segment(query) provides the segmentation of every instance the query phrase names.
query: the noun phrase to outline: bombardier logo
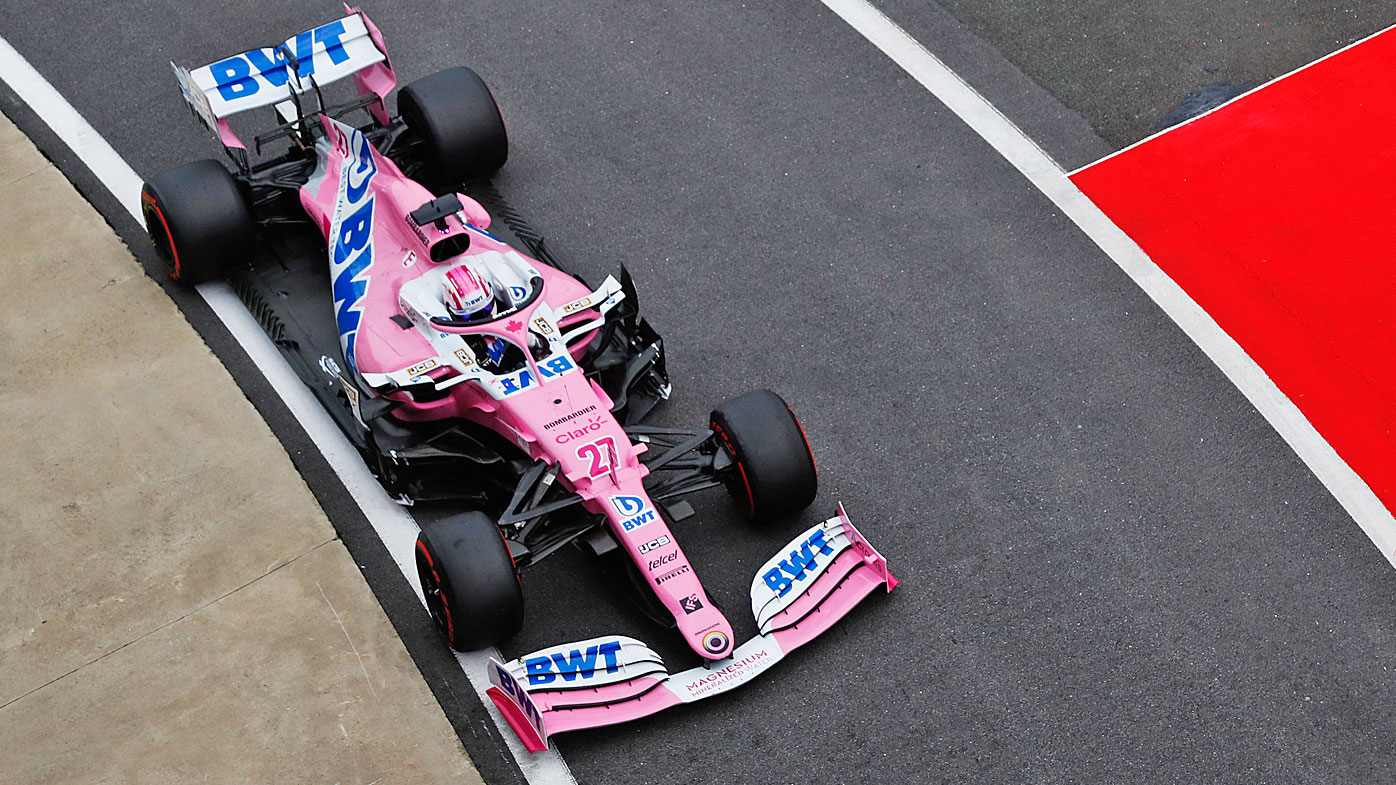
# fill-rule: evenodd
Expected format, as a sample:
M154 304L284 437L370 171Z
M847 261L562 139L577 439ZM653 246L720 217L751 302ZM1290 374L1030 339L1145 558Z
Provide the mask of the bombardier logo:
M576 418L596 410L596 405L589 405L589 406L547 423L542 427L546 430L550 429L568 422Z

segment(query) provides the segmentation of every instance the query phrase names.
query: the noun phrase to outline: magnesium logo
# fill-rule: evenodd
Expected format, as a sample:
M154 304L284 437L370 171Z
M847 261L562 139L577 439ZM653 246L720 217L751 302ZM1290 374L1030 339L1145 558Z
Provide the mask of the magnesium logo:
M835 552L826 541L823 529L818 529L813 533L784 559L763 575L764 582L779 597L785 597L797 581L803 581L808 573L818 568L818 555L831 555Z
M336 320L346 360L351 372L357 373L355 344L362 315L361 302L369 286L368 272L373 260L372 246L374 198L368 186L378 170L372 147L361 131L353 129L343 145L349 153L341 163L341 177L335 216L349 215L334 225L331 265L332 290ZM343 133L336 127L336 134Z
M614 673L620 670L618 655L621 649L621 641L607 641L587 647L585 651L577 649L529 658L524 661L529 685L534 686L552 683L560 676L565 682L572 682L578 679L589 680L598 674L598 661L603 662L604 673Z

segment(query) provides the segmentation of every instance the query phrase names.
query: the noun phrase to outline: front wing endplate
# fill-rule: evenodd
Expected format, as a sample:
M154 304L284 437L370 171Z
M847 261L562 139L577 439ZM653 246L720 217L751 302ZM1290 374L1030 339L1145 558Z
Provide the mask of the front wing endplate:
M755 678L798 647L820 635L876 589L883 587L889 592L898 585L882 557L860 534L839 504L837 515L805 531L762 567L752 584L751 599L760 634L737 647L729 658L674 674L668 673L661 658L640 641L622 636L610 636L539 650L506 664L491 658L488 694L530 751L546 750L548 737L559 732L610 725L644 717L670 707L721 694Z

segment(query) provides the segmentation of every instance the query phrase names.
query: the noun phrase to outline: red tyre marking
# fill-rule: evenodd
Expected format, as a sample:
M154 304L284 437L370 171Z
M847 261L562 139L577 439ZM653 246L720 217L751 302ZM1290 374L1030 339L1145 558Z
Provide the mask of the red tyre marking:
M791 412L792 418L800 432L817 479L818 470L817 463L814 458L812 449L806 434L798 418L787 403L787 410Z
M712 426L736 461L741 476L748 495L749 503L749 517L755 518L755 510L754 497L751 486L746 474L739 454L719 424L713 421Z
M441 591L439 596L447 622L447 634L448 640L453 646L455 642L453 620L449 605L446 599L445 592ZM441 580L430 554L419 538L416 542L416 548L426 560L431 569L432 575L439 591L441 588Z
M165 232L174 264L174 269L171 275L172 279L179 280L180 272L180 263L177 249L165 218L155 198L149 192L142 190L142 202L154 210Z
M520 586L522 585L521 576L518 571L517 564L513 556L512 551L509 547L509 543L502 530L497 527L496 528L504 544L512 566L515 572L516 581Z

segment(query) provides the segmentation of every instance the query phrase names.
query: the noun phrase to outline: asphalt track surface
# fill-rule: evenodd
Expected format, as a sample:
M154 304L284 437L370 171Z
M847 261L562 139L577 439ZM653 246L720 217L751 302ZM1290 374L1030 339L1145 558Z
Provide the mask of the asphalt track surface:
M1390 566L1254 409L1121 271L1015 171L886 58L816 2L648 5L561 3L524 10L503 0L462 5L417 0L370 11L384 32L402 83L455 63L471 64L491 83L508 119L513 153L499 183L571 265L595 278L626 263L637 279L645 312L666 338L677 393L654 422L692 426L718 401L756 386L777 388L801 414L821 467L822 495L803 520L753 530L721 496L694 498L698 515L676 526L686 549L743 637L753 629L742 610L752 572L791 535L843 501L904 583L893 596L869 600L832 631L744 689L642 722L558 738L559 749L582 782L1372 782L1392 780L1396 695L1389 667L1396 620ZM192 4L70 2L60 9L5 2L0 32L144 175L218 150L184 108L165 61L192 65L280 39L340 13L331 2L194 8ZM518 778L424 614L308 441L195 296L170 291L277 431L356 557L485 776L495 783ZM1063 106L968 29L938 6L889 1L880 5L1069 167L1113 149L1091 132L1091 113ZM506 655L614 631L650 641L676 669L688 662L675 638L636 619L579 557L564 552L525 575L529 621ZM95 202L148 265L154 258L112 200L11 94L0 104Z

